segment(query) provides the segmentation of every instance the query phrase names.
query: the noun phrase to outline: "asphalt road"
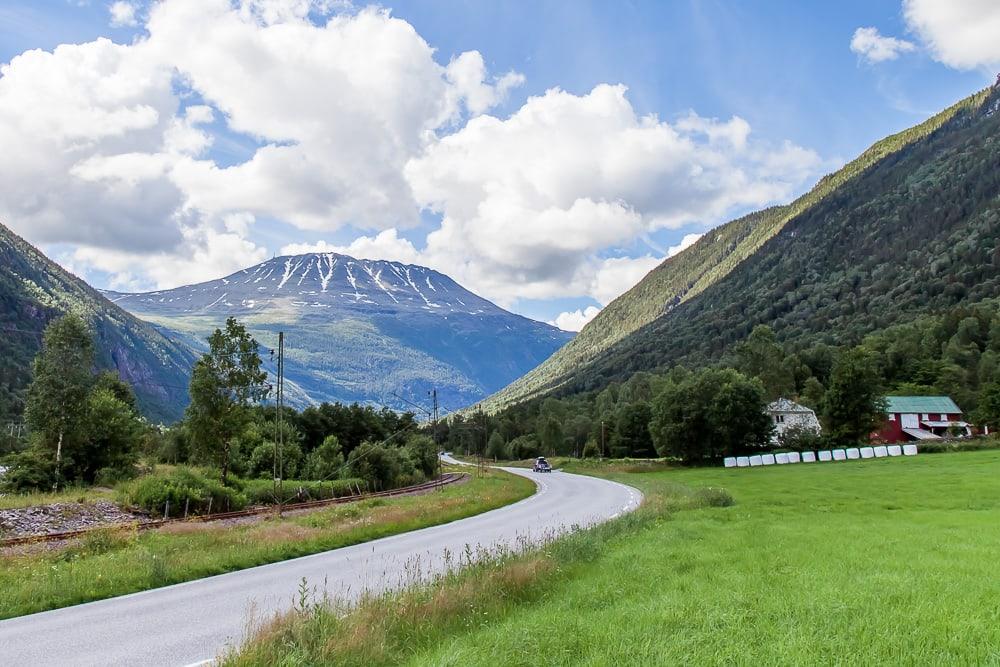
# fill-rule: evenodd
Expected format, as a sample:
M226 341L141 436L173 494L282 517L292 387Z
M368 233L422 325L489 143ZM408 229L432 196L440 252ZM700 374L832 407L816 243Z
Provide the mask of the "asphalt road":
M539 541L559 530L601 522L637 508L642 495L633 488L605 480L559 472L541 474L510 468L510 472L532 478L538 485L538 493L515 504L472 517L363 544L158 589L26 616L0 622L0 664L5 666L74 665L153 665L184 666L211 660L229 645L239 644L250 617L261 619L291 607L302 579L332 594L355 598L364 590L381 590L411 582L417 569L425 575L445 568L445 551L459 555L469 546L515 545L524 540Z

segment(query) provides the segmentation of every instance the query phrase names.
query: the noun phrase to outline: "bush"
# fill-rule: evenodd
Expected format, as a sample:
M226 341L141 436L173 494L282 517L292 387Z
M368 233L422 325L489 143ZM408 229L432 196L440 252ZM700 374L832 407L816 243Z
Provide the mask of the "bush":
M432 477L436 475L438 468L438 449L436 444L430 437L422 435L416 435L408 439L406 445L406 449L410 458L418 471L428 477Z
M715 507L728 507L734 505L735 501L731 494L726 489L714 487L707 487L698 490L696 493L697 498L704 506Z
M512 440L508 445L510 452L511 458L518 460L528 459L537 457L540 453L540 447L538 442L533 435L523 435Z
M582 456L584 458L593 458L598 457L600 453L599 448L596 442L592 440L588 440L583 449Z
M931 454L936 453L947 453L967 451L976 451L996 449L1000 449L1000 439L991 437L989 438L980 438L964 440L960 440L922 441L917 444L919 452Z
M407 449L370 442L365 442L350 452L347 463L350 476L365 480L371 490L380 491L421 482L425 478L417 468Z
M206 514L210 509L214 513L244 509L248 503L246 495L231 487L222 485L219 481L206 477L196 469L182 467L166 474L149 475L117 486L117 499L120 504L144 509L155 516L162 516L169 501L168 517L184 516L186 505L190 514Z
M55 463L43 452L37 449L30 449L24 452L7 456L3 463L9 468L3 477L1 489L12 492L27 492L45 490L51 490L55 481Z
M325 438L321 445L308 454L304 463L301 478L311 480L330 480L339 477L343 470L345 461L338 438L334 434Z
M95 474L94 483L95 486L113 487L125 481L136 478L137 473L136 466L128 466L124 468L118 468L108 467L99 469Z
M254 447L250 454L248 464L248 474L254 477L272 479L274 475L275 455L276 448L273 441L266 441ZM283 476L287 478L293 478L297 476L302 455L302 451L298 443L286 441L281 448Z
M822 448L824 441L820 433L810 428L800 425L792 425L779 434L777 440L779 449L798 452L807 451L814 451Z
M363 493L366 489L366 484L364 480L355 478L326 481L285 480L282 486L283 503L330 499L348 496L356 494L359 487ZM275 502L274 483L270 480L246 480L243 484L243 492L246 496L250 504L257 505L271 504Z

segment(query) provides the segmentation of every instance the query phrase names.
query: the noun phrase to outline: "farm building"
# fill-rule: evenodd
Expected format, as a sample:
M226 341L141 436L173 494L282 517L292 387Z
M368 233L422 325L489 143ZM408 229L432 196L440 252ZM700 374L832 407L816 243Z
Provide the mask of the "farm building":
M807 407L785 398L781 398L769 404L766 409L774 424L774 430L772 434L772 444L777 444L781 435L788 430L795 427L812 431L818 434L821 432L821 426L814 411Z
M949 396L887 396L886 420L877 436L880 441L888 443L895 443L919 440L934 440L950 434L971 435L970 425L962 419L962 411Z

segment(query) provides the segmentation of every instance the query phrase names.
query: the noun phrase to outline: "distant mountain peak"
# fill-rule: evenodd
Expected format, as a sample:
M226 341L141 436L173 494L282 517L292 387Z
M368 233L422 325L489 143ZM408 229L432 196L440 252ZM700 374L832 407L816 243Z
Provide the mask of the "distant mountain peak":
M299 310L388 308L398 311L420 310L443 315L460 313L477 315L506 313L502 309L462 287L446 275L426 267L385 260L360 259L334 252L279 256L215 280L171 289L140 293L103 292L113 301L127 308L132 304L155 304L156 310L188 313L205 312L253 312L280 303Z
M476 401L533 368L572 337L568 332L509 312L465 289L449 277L426 267L385 260L361 259L333 252L280 256L211 281L165 290L133 294L105 291L106 296L120 306L152 322L195 349L204 349L204 338L231 315L242 319L261 344L272 345L278 331L285 332L289 358L287 365L292 403L303 404L324 400L355 401L404 409L409 405L396 394L421 402L429 389L437 389L444 406L454 409Z

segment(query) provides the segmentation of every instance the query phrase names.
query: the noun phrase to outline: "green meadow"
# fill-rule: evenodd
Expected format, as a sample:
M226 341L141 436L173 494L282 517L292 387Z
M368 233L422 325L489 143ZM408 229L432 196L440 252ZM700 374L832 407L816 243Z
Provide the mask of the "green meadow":
M749 664L1000 664L1000 451L983 451L839 463L744 469L702 468L624 472L642 467L587 464L581 471L611 477L644 490L648 501L634 516L570 537L528 555L499 557L425 587L366 601L346 615L334 606L308 605L261 629L255 640L227 659L230 664L595 665Z

